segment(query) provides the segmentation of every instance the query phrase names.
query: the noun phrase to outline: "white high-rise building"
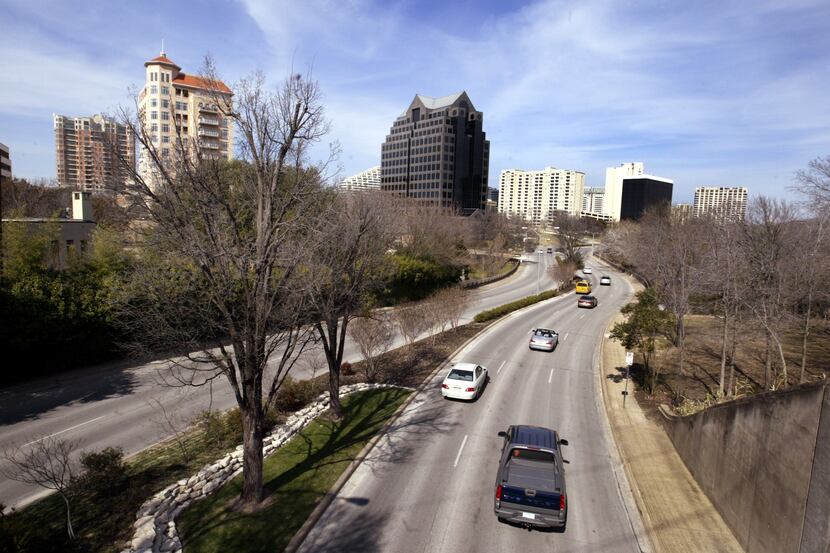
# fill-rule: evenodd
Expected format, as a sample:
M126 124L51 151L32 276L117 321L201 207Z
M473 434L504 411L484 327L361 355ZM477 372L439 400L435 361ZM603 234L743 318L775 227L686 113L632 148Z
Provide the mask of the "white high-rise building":
M747 207L748 189L744 187L697 187L695 191L693 213L696 218L707 214L730 221L739 222L744 220Z
M603 203L605 192L604 188L598 187L586 187L583 194L582 211L592 213L599 214L603 214Z
M342 190L379 190L381 183L381 166L376 166L362 172L344 179L338 187Z
M641 162L631 162L629 163L624 163L617 167L610 167L606 169L605 187L603 201L603 213L608 216L614 221L619 221L620 219L623 185L623 178L639 177L644 174L644 164Z
M543 170L530 171L518 170L503 170L500 175L500 186L498 204L498 212L513 216L519 216L526 220L537 224L542 222L551 221L555 212L566 212L577 217L582 209L585 176L584 172L547 167Z
M162 52L156 57L144 63L146 83L139 96L139 116L142 127L152 140L153 147L162 163L172 157L178 150L177 140L181 138L184 151L199 154L202 158L233 159L233 122L220 111L220 104L231 104L232 92L224 83L185 73ZM149 157L149 149L142 147L139 162L139 173L148 184L154 186L153 170L154 166Z

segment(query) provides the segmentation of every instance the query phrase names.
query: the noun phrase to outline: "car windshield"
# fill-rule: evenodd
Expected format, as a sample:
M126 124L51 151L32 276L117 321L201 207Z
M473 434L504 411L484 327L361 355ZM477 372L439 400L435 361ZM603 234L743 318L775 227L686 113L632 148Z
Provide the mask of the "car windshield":
M451 379L465 381L470 381L470 382L474 380L472 371L466 370L453 369L449 374L447 378Z

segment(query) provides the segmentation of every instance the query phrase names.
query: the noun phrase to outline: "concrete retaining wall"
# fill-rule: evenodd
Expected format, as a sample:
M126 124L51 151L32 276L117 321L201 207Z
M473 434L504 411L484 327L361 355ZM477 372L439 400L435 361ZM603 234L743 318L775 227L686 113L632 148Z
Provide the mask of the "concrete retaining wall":
M689 417L671 417L669 434L680 456L731 529L747 553L830 553L830 387L825 384L813 384L739 400L714 407Z

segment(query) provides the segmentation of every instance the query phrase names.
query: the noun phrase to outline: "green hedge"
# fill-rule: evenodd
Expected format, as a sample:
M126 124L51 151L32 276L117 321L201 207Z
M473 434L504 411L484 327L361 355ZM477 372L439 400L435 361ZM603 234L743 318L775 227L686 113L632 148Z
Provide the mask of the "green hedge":
M530 296L478 313L473 320L478 323L493 320L517 310L542 301L558 296L560 292L557 290L551 290Z

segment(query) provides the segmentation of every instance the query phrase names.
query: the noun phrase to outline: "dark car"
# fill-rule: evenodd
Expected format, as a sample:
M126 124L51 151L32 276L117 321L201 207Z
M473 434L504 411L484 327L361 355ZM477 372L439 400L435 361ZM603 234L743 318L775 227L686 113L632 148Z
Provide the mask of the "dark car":
M578 307L581 308L583 307L594 308L598 305L598 301L595 296L587 295L582 295L578 300Z
M556 431L536 426L517 425L509 427L507 431L498 433L504 439L495 486L494 512L499 520L531 527L565 528L567 519L567 508L564 465L561 447L568 445L567 440L561 439Z

